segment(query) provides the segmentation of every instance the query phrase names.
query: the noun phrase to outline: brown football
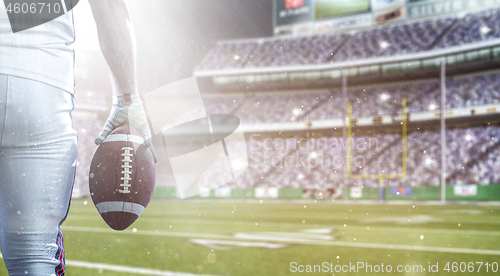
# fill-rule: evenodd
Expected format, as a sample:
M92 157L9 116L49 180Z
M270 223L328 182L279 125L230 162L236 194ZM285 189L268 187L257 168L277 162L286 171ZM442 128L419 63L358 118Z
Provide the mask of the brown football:
M155 168L152 154L150 150L146 148L140 135L138 134L127 125L123 125L113 131L97 149L95 153L90 167L89 180L89 188L92 199L97 209L104 220L113 230L123 230L130 226L142 213L149 203L153 193L155 182Z

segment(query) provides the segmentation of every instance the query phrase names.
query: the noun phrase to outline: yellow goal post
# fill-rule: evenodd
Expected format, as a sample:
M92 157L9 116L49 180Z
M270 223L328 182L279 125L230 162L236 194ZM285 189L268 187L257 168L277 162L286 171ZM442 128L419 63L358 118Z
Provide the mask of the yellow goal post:
M348 102L347 111L348 118L347 119L347 151L348 149L347 157L347 161L348 179L378 179L380 182L380 187L384 187L384 179L389 178L402 178L406 177L407 173L407 108L406 106L407 102L406 98L402 98L402 119L401 123L402 127L402 173L398 174L388 174L354 175L352 173L351 161L352 157L352 146L351 142L352 138L352 126L351 122L352 112L352 106L351 102Z

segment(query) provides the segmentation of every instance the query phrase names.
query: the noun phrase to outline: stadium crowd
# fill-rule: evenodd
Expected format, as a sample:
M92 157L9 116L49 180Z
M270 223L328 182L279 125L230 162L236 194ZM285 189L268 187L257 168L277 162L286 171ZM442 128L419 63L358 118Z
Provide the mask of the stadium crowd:
M322 64L334 62L414 53L500 38L500 8L474 13L470 13L463 17L453 16L397 23L386 26L378 26L367 29L342 33L334 33L295 38L276 38L252 40L221 42L212 48L198 67L199 71L241 68L249 68Z
M309 36L222 42L213 47L200 64L196 70L212 70L242 68L259 68L279 66L325 64L333 62L415 53L500 38L500 8L468 14L462 17L457 16L411 21L341 33L331 33ZM347 141L341 137L289 138L270 138L266 139L248 134L246 143L237 148L248 153L249 161L248 169L234 181L230 182L229 186L241 188L274 187L307 188L324 190L344 185L348 167ZM236 93L221 95L204 95L203 101L208 114L232 114L238 116L245 125L255 125L267 123L303 122L338 119L342 120L346 105L340 89L306 91L275 91L256 93ZM448 184L480 183L485 184L500 183L500 126L449 129L446 135L446 176ZM353 118L401 114L401 100L406 97L408 113L440 110L440 84L437 79L416 82L348 88L347 100L353 104ZM401 134L387 133L376 133L366 136L352 136L352 173L357 175L402 174L402 143ZM416 131L408 134L407 145L407 177L387 179L388 185L438 185L440 181L439 173L440 159L439 133L434 131ZM500 73L489 73L484 75L450 78L446 82L446 109L458 108L500 103ZM94 141L103 123L93 115L93 97L86 95L79 102L85 107L75 109L74 128L79 132L79 153L75 189L84 193L88 192L88 173L92 156L96 148ZM377 179L350 179L347 184L361 186L375 186L379 183ZM221 174L215 170L201 180L200 186L209 187ZM109 106L104 101L96 106Z
M468 14L402 22L352 31L331 33L302 37L284 37L239 41L221 42L211 49L197 69L201 71L242 68L257 68L302 65L315 65L336 62L417 53L500 38L500 8ZM229 185L240 188L273 187L307 188L323 190L344 185L348 167L347 142L342 137L298 138L262 138L251 135L246 144L249 158L249 169ZM338 88L328 91L274 91L258 93L246 93L218 96L210 95L203 99L208 113L234 114L240 118L243 124L254 125L265 123L305 122L320 120L342 119L346 106L346 101ZM481 183L486 184L500 183L500 176L497 169L500 165L500 127L491 125L481 127L448 129L446 135L446 177L449 184ZM401 114L402 99L406 97L408 113L440 110L440 84L437 79L408 83L357 87L348 89L347 100L353 104L352 117L357 118ZM387 133L376 133L368 136L352 136L352 173L359 175L388 174L402 174L403 147L401 134ZM440 185L440 133L435 131L416 131L408 134L407 145L407 175L403 178L389 178L386 183L390 185ZM489 73L484 75L450 78L446 82L446 108L451 109L500 103L500 73ZM348 185L375 186L379 185L379 179L350 179ZM217 177L218 173L214 171L212 177Z
M274 92L211 97L204 98L204 103L208 112L212 114L233 114L239 117L246 124L272 123L296 121L308 121L334 119L341 119L346 105L339 90L318 92L312 91L290 92ZM359 88L348 88L348 101L352 103L353 118L401 114L402 98L407 98L407 112L418 112L440 110L440 84L438 79L410 84L387 85ZM447 109L500 103L500 73L452 79L447 80L446 105Z
M229 185L240 188L267 187L287 187L319 189L334 188L343 183L347 168L347 143L342 137L300 138L283 138L262 139L258 136L249 136L245 145L238 146L242 151L247 150L249 161L249 168ZM234 94L222 97L211 97L203 98L208 114L236 114L244 124L258 124L264 122L272 122L279 123L293 121L320 120L342 117L340 92L335 91L330 93L316 92L287 93L243 96ZM500 165L500 126L495 126L451 129L447 131L447 180L450 184L473 183L500 183L500 176L497 172ZM429 110L431 104L438 102L438 82L427 82L408 85L400 85L348 91L349 99L354 103L353 110L354 116L368 116L401 113L400 99L404 96L408 97L408 107L410 112ZM397 174L402 172L402 140L400 134L381 133L365 136L353 136L352 158L351 162L353 174ZM440 160L439 133L430 131L408 133L407 177L400 179L388 179L386 183L390 185L439 185ZM500 102L500 74L490 74L448 81L447 107L451 108ZM93 141L97 135L103 122L90 115L95 111L76 111L74 118L74 128L79 132L79 153L75 189L85 193L88 186L88 172L91 160L96 147ZM378 185L377 179L349 180L349 185L372 186ZM220 176L216 170L203 179L200 185L210 187L212 181ZM437 103L434 108L438 109Z
M348 169L347 148L347 141L340 137L302 138L286 138L262 139L255 135L249 138L246 145L249 161L248 169L229 185L236 188L275 187L327 189L338 187L344 184ZM448 184L467 184L471 183L492 184L500 183L500 176L496 172L500 162L500 126L489 126L488 127L462 128L448 130L446 136L446 175ZM373 175L382 174L397 175L403 173L402 138L400 134L379 134L365 136L353 136L351 142L351 171L353 175ZM392 186L415 186L440 185L440 159L439 132L421 131L408 133L407 146L407 175L403 178L388 178L385 183ZM379 179L349 179L349 185L364 186L379 186ZM219 175L214 171L213 177Z

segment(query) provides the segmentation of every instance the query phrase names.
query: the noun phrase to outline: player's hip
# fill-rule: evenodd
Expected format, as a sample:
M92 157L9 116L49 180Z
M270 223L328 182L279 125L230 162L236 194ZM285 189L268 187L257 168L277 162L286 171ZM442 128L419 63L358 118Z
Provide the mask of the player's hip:
M0 149L21 148L45 147L45 150L60 148L58 145L71 144L76 144L76 132L72 127L71 112L74 108L72 95L59 88L36 81L13 76L0 74Z

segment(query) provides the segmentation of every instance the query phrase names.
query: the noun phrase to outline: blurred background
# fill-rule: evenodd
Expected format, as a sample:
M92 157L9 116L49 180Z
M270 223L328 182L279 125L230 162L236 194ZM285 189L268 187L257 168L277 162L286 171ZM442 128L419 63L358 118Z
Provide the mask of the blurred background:
M383 0L320 1L312 0L280 1L214 1L203 3L196 1L184 1L180 3L153 1L143 4L136 1L128 1L137 38L139 91L144 94L168 84L194 75L197 79L207 113L233 114L239 117L248 140L247 149L256 148L246 173L227 186L234 188L290 188L324 190L331 194L348 196L348 187L378 187L381 182L375 175L406 175L402 177L389 178L383 183L393 187L413 187L430 191L444 184L494 184L500 182L498 154L499 150L498 107L500 96L497 69L500 52L497 41L500 34L499 11L494 0L470 1L423 1ZM76 53L76 92L75 127L80 135L80 154L75 196L87 195L87 172L95 148L92 142L108 114L111 92L107 66L100 51L95 28L88 3L84 0L75 11L77 40L74 46ZM352 103L353 159L358 158L358 165L349 170L347 155L347 103ZM265 158L260 144L267 138L273 143L294 139L308 145L301 147L269 147ZM402 98L407 100L407 141L403 143L402 118ZM296 161L305 159L318 165L313 168L297 164L282 167L285 157ZM441 95L445 96L446 124L440 122ZM366 147L354 144L370 139L378 142ZM176 186L166 178L156 186ZM364 175L368 179L349 177L349 171L354 175ZM403 159L403 144L407 153Z
M200 196L180 202L169 168L159 168L153 203L136 224L134 233L149 232L133 239L131 231L117 236L128 238L109 239L110 251L95 247L84 250L84 240L99 240L110 233L89 204L88 173L95 146L93 142L108 115L111 104L111 87L106 64L100 50L89 4L84 0L75 8L76 44L76 91L74 125L79 134L79 154L73 206L74 221L67 222L73 232L75 259L155 269L165 274L142 273L148 275L172 275L164 271L220 275L290 275L292 261L310 264L353 262L363 259L394 264L422 264L451 262L490 261L490 268L499 255L500 146L500 0L279 0L129 1L129 7L137 37L139 90L143 95L167 84L192 76L196 76L207 114L232 114L240 118L249 158L248 168L242 175L218 189L209 190L210 181L219 177L217 172L198 181ZM102 261L84 252L111 253ZM115 275L112 269L100 267L100 273ZM126 261L139 256L147 263ZM87 219L88 226L77 218Z

